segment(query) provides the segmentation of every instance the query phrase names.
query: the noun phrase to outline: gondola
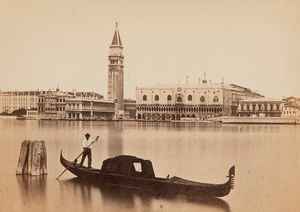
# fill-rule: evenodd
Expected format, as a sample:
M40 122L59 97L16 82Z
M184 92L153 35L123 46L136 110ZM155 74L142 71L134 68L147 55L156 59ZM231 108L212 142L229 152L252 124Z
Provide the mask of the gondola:
M90 168L77 164L76 161L72 162L65 159L61 151L60 158L61 164L77 177L84 178L88 180L95 181L100 184L106 184L129 188L159 192L176 195L193 195L197 196L199 195L207 197L221 197L229 194L234 185L235 167L233 166L229 169L229 173L227 182L220 184L212 184L196 182L183 179L175 176L170 178L160 178L155 176L151 161L142 159L134 156L122 155L104 160L101 169Z

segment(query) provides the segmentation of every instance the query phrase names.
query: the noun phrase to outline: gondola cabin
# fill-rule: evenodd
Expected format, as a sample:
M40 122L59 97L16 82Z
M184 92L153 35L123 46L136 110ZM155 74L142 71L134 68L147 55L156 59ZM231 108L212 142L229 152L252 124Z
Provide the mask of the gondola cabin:
M123 175L127 177L134 177L143 178L154 179L155 177L154 171L153 168L151 161L147 160L145 160L132 156L123 155L105 160L102 165L101 170L101 174L110 174Z

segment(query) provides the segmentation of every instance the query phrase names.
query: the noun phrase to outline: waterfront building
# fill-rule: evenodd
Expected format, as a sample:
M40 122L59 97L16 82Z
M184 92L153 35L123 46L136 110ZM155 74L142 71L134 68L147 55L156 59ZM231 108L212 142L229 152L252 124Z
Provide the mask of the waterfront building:
M294 107L284 106L282 112L281 117L300 117L300 109L296 107Z
M300 117L300 98L298 98L290 96L290 97L285 98L283 99L284 103L284 105L281 116L284 117Z
M0 113L11 113L16 110L24 108L25 109L35 109L37 108L38 96L42 91L0 91Z
M123 53L123 48L118 28L118 24L116 23L115 33L114 34L112 42L110 46L110 53L108 57L109 61L108 70L108 99L116 102L116 116L123 116L124 114L124 75L123 71L124 67L123 62L124 58Z
M55 90L57 91L45 91L41 94L38 97L38 112L41 118L44 119L61 119L65 118L66 112L65 114L66 98L68 97L68 93L66 92L59 91L59 89Z
M115 112L115 103L113 100L95 99L73 98L68 98L70 99L66 99L66 105L65 109L66 115L66 119L71 120L111 120L114 118Z
M136 87L136 99L137 105L136 118L139 120L179 120L185 118L200 120L204 120L208 118L226 115L236 115L237 109L238 101L245 98L253 97L262 97L262 95L252 91L248 88L232 84L216 83L208 83L205 79L202 83L196 84L159 85L146 87Z
M285 106L291 107L294 108L300 109L300 98L289 96L291 97L284 98L283 101L285 102Z
M238 116L245 117L254 117L252 116L261 117L280 117L282 113L284 105L284 101L276 99L264 98L248 98L250 99L246 99L239 101L238 108Z
M63 92L58 89L54 90L56 91L47 91L41 92L43 93L38 96L38 110L41 119L63 119L67 118L66 107L67 104L70 99L78 98L82 99L93 100L98 100L103 99L103 96L99 94L92 92L78 92L74 91L70 92Z
M35 110L30 109L26 110L26 116L25 114L26 119L38 119L39 118L38 113L38 111L36 110Z
M131 120L136 118L136 101L134 100L129 99L125 99L124 102L124 119L131 119Z

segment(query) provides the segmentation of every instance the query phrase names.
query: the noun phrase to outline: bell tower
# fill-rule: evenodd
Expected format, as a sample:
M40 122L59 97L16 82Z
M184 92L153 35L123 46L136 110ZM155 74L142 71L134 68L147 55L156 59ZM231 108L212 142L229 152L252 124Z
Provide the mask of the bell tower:
M112 99L116 101L116 115L122 115L124 112L124 75L123 68L124 70L123 62L124 58L123 53L123 48L118 28L118 23L116 22L115 32L113 38L112 42L110 46L110 53L108 57L109 62L108 69L108 99Z

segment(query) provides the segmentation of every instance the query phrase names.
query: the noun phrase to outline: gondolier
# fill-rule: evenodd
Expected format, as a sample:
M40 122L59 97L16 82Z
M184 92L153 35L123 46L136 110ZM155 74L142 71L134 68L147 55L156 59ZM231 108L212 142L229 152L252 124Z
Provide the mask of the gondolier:
M83 166L84 161L87 155L88 159L88 168L91 168L92 158L91 148L90 147L91 145L94 141L90 140L92 139L88 139L90 138L90 134L88 133L86 133L82 143L83 145L83 151L82 158L80 164L80 166ZM95 140L96 141L98 140L98 136Z

